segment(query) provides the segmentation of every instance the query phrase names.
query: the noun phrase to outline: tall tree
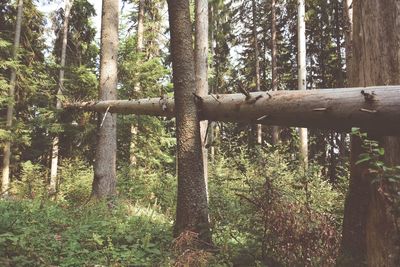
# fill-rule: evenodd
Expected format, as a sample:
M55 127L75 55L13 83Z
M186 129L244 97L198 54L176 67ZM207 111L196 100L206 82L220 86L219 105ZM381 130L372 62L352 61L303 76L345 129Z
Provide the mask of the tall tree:
M65 0L64 20L63 24L62 33L62 43L60 61L59 79L57 92L56 107L58 111L62 109L61 103L63 94L63 89L65 68L66 50L67 46L68 26L69 17L71 5L73 1ZM59 137L60 136L56 135L53 140L52 147L51 167L50 176L50 191L55 192L57 184L57 175L59 155Z
M364 153L361 139L353 136L351 142L351 175L348 195L346 200L343 227L342 255L341 260L345 263L341 265L354 266L364 264L371 266L398 266L399 262L400 248L398 244L400 237L399 229L395 226L399 224L399 218L392 213L391 206L385 195L388 188L392 185L383 180L381 185L371 182L374 174L370 172L368 164L356 164L361 153ZM375 85L400 84L400 60L398 56L400 49L400 32L392 29L398 28L400 13L400 7L397 0L380 1L376 0L353 1L353 33L350 85L361 87ZM400 137L374 137L381 142L385 151L384 157L386 164L391 166L400 164ZM366 101L365 106L373 109L374 103Z
M196 85L196 94L201 97L208 95L208 24L209 20L208 15L208 0L196 0L195 3L195 63ZM206 120L200 122L200 134L202 145L202 149L204 172L205 182L207 187L208 181L208 152L206 146L206 142L208 123ZM206 187L207 194L208 196L208 190Z
M11 147L11 141L7 140L4 146L3 155L2 180L2 194L7 195L10 188L10 169ZM14 105L15 97L16 75L16 70L14 66L11 70L11 74L9 90L9 101L7 109L6 121L6 125L7 131L11 129L13 121ZM18 0L18 10L17 15L15 32L13 49L12 56L14 60L17 60L18 51L20 42L21 30L22 21L23 17L23 0Z
M103 0L102 7L101 34L100 78L99 100L115 100L117 97L117 66L118 46L119 4L118 0ZM117 115L107 112L99 114L99 126L97 143L94 166L94 178L92 191L92 195L98 198L102 198L114 195L116 191L116 129Z
M272 78L272 90L274 91L278 90L277 66L277 32L276 28L277 24L276 19L276 0L271 0L271 51L272 49L271 58L272 64L271 68L272 70L271 74ZM279 141L279 127L273 125L272 130L272 143L276 145Z
M305 17L305 4L304 0L298 0L298 90L306 90L306 50ZM308 130L305 128L299 128L300 142L300 158L305 168L307 167L308 163Z
M259 50L257 34L257 8L256 1L252 0L252 37L253 39L254 57L255 73L256 91L260 91L261 90L261 86L260 69ZM260 144L262 143L262 126L261 124L257 124L257 143Z
M193 94L196 87L193 44L192 39L192 32L190 20L189 0L168 0L169 19L171 35L171 49L173 73L174 92L176 116L177 153L178 167L178 195L175 228L175 234L177 235L184 231L188 230L196 232L203 241L210 243L211 239L210 226L208 216L208 209L206 185L205 183L199 120L198 112Z
M144 42L144 27L145 5L145 0L139 0L138 9L137 22L136 45L136 51L139 55L139 58L143 50ZM135 122L131 126L131 139L132 139L130 143L130 161L131 165L136 165L137 161L137 159L135 153L135 147L136 143L135 140L138 133L138 128ZM140 92L141 88L140 81L137 81L134 86L134 91L136 92Z

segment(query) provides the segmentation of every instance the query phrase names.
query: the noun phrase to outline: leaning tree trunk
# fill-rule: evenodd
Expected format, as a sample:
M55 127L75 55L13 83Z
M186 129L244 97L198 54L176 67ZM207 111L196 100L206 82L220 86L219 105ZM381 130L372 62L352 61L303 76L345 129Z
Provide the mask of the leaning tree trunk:
M365 263L369 266L399 266L400 248L399 244L400 238L396 223L400 223L391 212L390 203L384 194L388 185L379 188L376 184L371 184L371 175L368 166L355 164L363 150L360 139L353 136L351 147L351 178L348 196L346 200L343 230L342 253L342 259L347 260L348 266L352 266L356 264ZM352 85L362 86L392 84L400 84L400 42L400 32L397 30L400 24L400 6L399 1L395 0L380 1L376 0L353 1L353 53L353 57L350 81ZM396 136L375 137L380 140L385 150L385 162L389 165L400 165L400 138Z
M305 23L305 4L304 0L298 0L298 90L306 90L306 44ZM307 168L308 162L308 130L305 128L299 128L300 142L300 158L302 162L304 167Z
M63 95L64 74L65 72L66 49L67 45L68 25L70 10L73 1L65 0L64 20L63 25L62 36L62 42L60 62L59 80L57 93L56 106L56 110L59 111L62 109L61 99ZM52 154L50 176L50 188L49 188L52 193L56 192L57 182L58 163L59 157L59 137L60 136L56 135L53 140L52 149Z
M92 195L98 198L110 197L116 193L116 128L117 118L116 114L112 114L106 111L105 114L99 114L99 126L97 143L94 166L94 178L92 190ZM117 66L118 44L118 29L119 19L118 0L103 0L102 9L101 34L101 47L100 70L100 85L99 96L100 100L115 100L117 97Z
M2 180L2 195L7 196L10 188L10 169L11 147L11 141L7 140L4 146L3 155ZM11 130L13 120L14 106L15 95L16 77L16 69L13 67L11 70L10 84L9 91L9 103L7 108L6 121L6 129ZM12 54L13 60L17 60L17 55L19 47L22 21L23 15L23 0L18 0L18 7L15 33L13 50Z
M204 177L204 172L201 141L200 138L200 127L198 113L193 93L196 85L192 36L189 7L189 0L168 0L169 21L171 32L171 48L176 119L177 150L178 170L178 193L175 228L175 236L185 231L192 231L198 233L200 238L207 243L211 243L211 235L208 214L207 192Z
M272 19L271 24L271 43L272 51L271 56L272 66L271 64L272 72L272 91L277 91L278 89L277 68L277 43L276 36L277 38L276 21L276 0L272 0L271 3L271 15ZM279 127L277 126L273 126L272 129L272 142L275 146L279 141Z
M195 3L195 62L196 84L196 94L201 97L208 95L208 0L196 0ZM203 164L204 168L204 174L206 186L207 195L208 197L208 152L206 147L207 137L208 121L204 120L200 122L200 133L202 145Z
M350 132L352 127L358 127L368 132L376 134L400 134L400 125L398 121L400 114L400 86L379 86L373 87L302 90L283 90L272 92L254 92L246 96L242 94L212 94L198 99L200 118L213 121L251 123L261 123L267 125L277 125L287 127L302 127L334 130L338 132ZM101 112L108 110L113 113L132 114L172 117L176 115L174 99L161 97L135 100L122 100L73 103L65 104L64 108Z

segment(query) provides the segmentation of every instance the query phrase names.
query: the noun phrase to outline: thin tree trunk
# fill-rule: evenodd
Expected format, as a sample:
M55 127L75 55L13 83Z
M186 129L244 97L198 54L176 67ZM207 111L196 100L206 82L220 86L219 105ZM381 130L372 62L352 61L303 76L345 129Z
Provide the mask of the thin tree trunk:
M209 7L209 23L212 27L209 27L210 37L209 39L210 53L211 58L210 63L210 67L213 68L214 58L215 55L214 48L214 4L210 4ZM215 124L214 122L209 122L208 144L210 145L209 147L210 153L209 151L210 157L210 162L213 163L215 158L215 148L214 144ZM210 90L209 90L211 94L215 93L215 78L210 85Z
M272 53L271 57L272 61L272 88L273 92L278 90L277 68L277 42L276 38L277 34L276 25L276 0L272 0L271 3L271 14L272 18L271 27L271 41ZM273 126L272 129L272 142L274 145L278 144L279 140L279 127L277 126Z
M118 0L103 0L102 10L101 33L101 47L100 70L100 83L99 100L115 100L117 97L117 66L118 44L118 35L119 13ZM116 194L116 121L117 119L116 114L112 114L106 111L106 114L99 114L99 126L97 143L94 166L94 178L92 191L92 195L98 198L108 197Z
M9 192L10 186L10 169L11 147L11 141L6 141L3 152L3 157L2 180L2 195L7 196ZM13 120L14 106L15 97L16 75L16 69L13 67L11 70L10 84L9 91L9 103L7 108L6 121L6 129L11 130ZM12 54L13 60L17 60L17 55L19 47L20 41L21 28L23 16L23 0L18 0L18 7L16 23L14 42Z
M65 0L64 20L63 24L62 37L62 42L60 62L59 80L57 93L56 106L56 110L58 111L62 109L61 99L63 95L63 89L65 68L66 52L67 42L68 28L70 9L73 2L72 0ZM56 135L53 140L52 147L52 154L50 174L50 188L49 188L52 193L56 192L57 182L58 163L59 157L59 137L60 136Z
M353 67L351 66L352 62L352 57L353 51L352 53L353 33L353 10L352 6L353 0L343 0L344 17L345 43L346 64L347 84L350 82L351 75Z
M196 94L201 97L208 95L208 0L196 0L195 5L195 62L196 84ZM204 120L200 122L200 133L202 145L202 150L205 182L206 186L207 198L208 200L208 152L206 146L207 141L206 139L207 135L208 121Z
M252 32L253 36L254 54L255 73L256 85L256 91L261 91L260 70L259 53L259 49L257 41L257 9L255 0L252 0L252 15L253 23ZM257 144L262 144L262 126L261 124L257 124L256 128L257 140Z
M138 10L137 35L136 53L141 53L143 52L144 40L144 20L145 4L145 0L139 0ZM137 123L132 123L131 127L131 131L130 154L130 164L132 165L136 165L137 163L137 158L135 154L136 143L138 131L138 127ZM141 86L139 80L134 86L134 91L136 92L140 92L141 90Z
M196 85L192 33L188 0L168 0L169 21L171 32L171 49L173 72L174 93L176 114L176 127L177 143L178 165L178 193L175 228L175 236L185 231L192 231L198 233L200 239L207 243L211 243L211 238L210 225L208 215L208 210L207 191L205 183L199 120L195 99L193 95Z
M391 205L384 194L391 185L384 182L381 187L371 183L373 176L369 171L369 166L355 164L363 150L361 142L358 138L353 137L351 143L351 177L349 190L345 205L341 259L345 261L346 266L355 266L363 263L369 266L398 266L400 259L400 248L398 244L400 236L395 224L399 225L399 218L395 217L391 210ZM351 72L350 80L352 85L362 86L392 84L398 84L400 80L400 60L399 56L400 46L399 40L400 36L399 31L392 29L398 29L400 25L400 5L398 0L379 1L375 0L366 0L362 1L354 1L353 8L354 27ZM400 165L400 137L384 137L377 137L382 143L385 153L385 161L387 165Z
M298 0L298 86L299 90L306 90L306 45L305 24L305 5L304 0ZM308 165L308 130L305 128L299 128L300 146L300 159L305 169Z

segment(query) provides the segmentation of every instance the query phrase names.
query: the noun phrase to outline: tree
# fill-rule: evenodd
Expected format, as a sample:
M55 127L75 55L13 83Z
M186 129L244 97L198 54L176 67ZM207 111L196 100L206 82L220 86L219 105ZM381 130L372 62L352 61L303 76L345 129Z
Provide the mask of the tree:
M10 188L10 169L11 147L11 141L6 141L3 151L3 156L2 179L2 194L7 195ZM14 104L15 98L16 74L16 70L14 66L11 70L11 74L9 90L9 101L7 109L6 122L6 127L9 131L11 129L13 122ZM14 60L17 60L18 51L20 42L21 29L23 14L23 0L18 0L18 9L16 23L14 42L12 56Z
M277 32L276 28L277 24L276 21L276 0L272 0L271 3L271 49L271 58L272 64L271 68L272 70L271 74L272 84L272 90L274 91L278 90L277 66ZM279 127L273 125L272 130L272 143L276 145L279 141Z
M374 175L367 163L357 164L361 154L365 152L360 138L352 135L351 146L351 172L350 183L346 200L343 227L342 253L339 263L343 266L367 265L372 266L398 266L400 253L398 244L400 235L397 227L399 218L395 216L385 195L387 190L393 185L384 180L379 183L372 183ZM353 35L350 84L356 86L364 86L390 84L398 84L400 80L400 60L398 56L400 45L397 40L400 36L399 32L391 30L397 26L400 13L398 1L392 0L383 2L375 0L353 1ZM385 151L384 161L389 166L400 165L400 138L396 136L387 136L368 136L380 141ZM375 103L371 102L365 106L373 107Z
M253 41L254 55L255 73L256 87L256 91L260 91L261 90L260 71L259 48L258 44L257 31L257 10L256 1L252 0L252 33ZM262 144L262 126L261 124L257 124L257 142L258 144Z
M214 121L235 122L250 124L256 121L271 125L278 125L288 127L301 127L325 129L348 132L354 127L359 127L367 131L378 134L394 135L400 133L400 125L396 123L400 114L400 86L379 86L377 87L300 90L282 90L275 92L254 92L247 95L241 94L221 94L204 96L198 105L200 118ZM134 114L173 117L178 115L177 103L171 98L158 98L143 99L72 103L66 105L66 108L76 108L91 111L103 112L108 109L112 112L127 114ZM375 101L374 109L365 108L366 103L370 102L372 97Z
M176 126L177 148L178 174L178 196L176 213L175 232L176 235L188 230L193 231L199 234L200 239L207 243L211 243L211 237L208 213L207 191L204 176L204 171L198 112L193 94L196 87L195 69L193 60L194 56L190 18L189 5L189 1L185 0L168 0L168 7L171 36L171 51L173 72L174 94L176 110Z
M115 100L117 96L117 67L118 45L118 29L119 19L118 0L103 0L102 8L101 33L100 79L99 100ZM94 167L94 178L92 192L93 196L100 198L108 197L114 195L116 191L116 124L117 116L106 111L104 114L99 114L99 125Z
M298 86L299 90L306 90L306 50L305 27L305 5L304 0L298 0ZM308 132L306 128L299 128L300 142L300 158L305 168L307 167L308 163Z
M56 104L56 109L61 111L61 99L63 95L63 90L65 67L65 63L67 43L68 28L68 24L70 12L71 5L70 0L65 0L65 6L64 19L62 31L62 44L60 60L59 80L58 85ZM50 177L50 189L53 193L56 191L57 181L57 174L59 155L59 137L58 135L54 137L52 147L52 151Z
M136 51L139 55L139 58L142 52L144 43L144 26L145 0L139 0L138 8L137 21L136 45ZM130 143L130 161L131 165L136 165L137 161L135 153L135 139L138 132L137 126L134 122L131 126L131 137L132 139ZM136 92L140 92L141 90L140 81L137 81L135 85L134 86L134 91Z
M196 94L201 97L208 95L208 18L208 0L196 0L195 5L195 63L196 85ZM202 149L204 172L206 187L208 182L208 151L206 147L208 122L204 120L200 122L200 134L202 145ZM207 191L208 196L208 188Z

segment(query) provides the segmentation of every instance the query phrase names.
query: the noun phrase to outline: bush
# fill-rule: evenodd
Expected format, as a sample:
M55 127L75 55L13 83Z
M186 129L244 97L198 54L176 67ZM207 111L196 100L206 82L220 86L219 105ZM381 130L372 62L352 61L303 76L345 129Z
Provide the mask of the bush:
M341 219L342 213L337 211L338 207L343 207L344 198L343 193L332 188L330 184L323 179L317 166L311 166L307 172L301 169L299 163L285 157L282 152L285 148L278 150L268 148L253 156L243 153L229 158L223 156L216 161L210 176L210 194L211 216L215 230L214 236L222 252L220 256L222 260L240 265L254 265L261 264L269 266L329 266L334 264L339 245Z
M118 209L110 211L105 203L91 203L81 209L67 209L55 203L46 203L22 201L16 202L0 201L0 257L0 266L93 266L97 265L104 266L149 266L160 265L165 266L169 261L168 247L172 240L171 231L171 223L166 217L151 210L125 202L121 201Z

